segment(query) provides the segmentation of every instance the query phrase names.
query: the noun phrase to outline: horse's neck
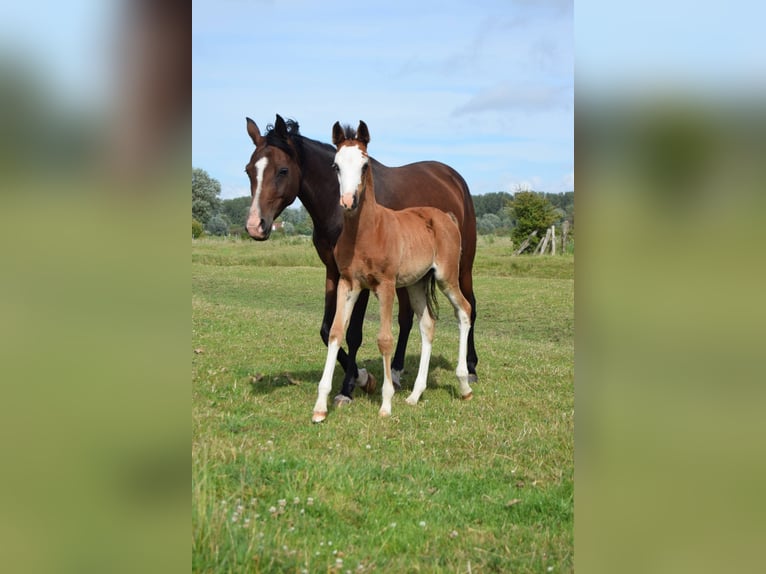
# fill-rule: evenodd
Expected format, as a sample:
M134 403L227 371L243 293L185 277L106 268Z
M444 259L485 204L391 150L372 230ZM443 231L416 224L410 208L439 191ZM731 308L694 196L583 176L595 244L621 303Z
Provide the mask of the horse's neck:
M324 235L337 237L342 223L342 217L339 207L336 177L331 167L333 160L333 152L331 147L316 141L304 138L303 143L303 153L301 161L302 180L298 196L312 220L315 230Z

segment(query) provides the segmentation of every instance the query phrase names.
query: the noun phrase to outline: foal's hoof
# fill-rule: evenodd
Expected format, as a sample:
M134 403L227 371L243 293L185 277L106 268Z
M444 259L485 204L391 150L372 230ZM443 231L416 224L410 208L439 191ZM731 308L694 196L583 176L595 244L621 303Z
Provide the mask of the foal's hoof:
M473 397L473 392L469 392L468 394L461 396L462 400L467 401L471 400Z
M312 418L312 422L315 423L319 423L323 422L326 418L327 417L327 413L326 411L322 412L316 411L313 414Z
M468 378L467 380L469 384L473 384L478 382L478 375L475 373L469 373Z
M348 405L352 403L352 399L344 394L339 394L333 398L333 404L338 408Z
M381 409L379 412L379 417L382 418L387 418L391 416L391 412Z
M376 391L377 387L377 381L372 374L368 372L368 377L366 385L362 387L367 394L372 394Z

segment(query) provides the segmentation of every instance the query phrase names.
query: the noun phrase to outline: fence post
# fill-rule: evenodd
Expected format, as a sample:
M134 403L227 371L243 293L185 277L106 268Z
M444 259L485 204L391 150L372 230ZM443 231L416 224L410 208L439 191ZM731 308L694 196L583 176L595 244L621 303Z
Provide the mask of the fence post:
M551 225L551 254L555 256L556 254L556 243L555 230L555 226Z
M535 251L536 254L540 254L541 255L545 253L549 239L550 241L551 232L550 228L546 230L546 234L541 243Z
M533 232L529 234L529 236L525 239L517 250L513 252L513 255L518 255L522 253L528 247L531 240L531 238L535 237L537 234L537 230L534 230Z

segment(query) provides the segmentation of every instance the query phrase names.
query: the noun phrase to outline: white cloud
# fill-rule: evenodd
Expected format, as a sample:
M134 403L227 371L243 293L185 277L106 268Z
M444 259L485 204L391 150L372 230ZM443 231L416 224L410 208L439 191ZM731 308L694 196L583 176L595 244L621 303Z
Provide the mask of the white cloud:
M542 86L501 84L481 91L453 111L453 115L458 116L463 114L505 110L522 111L527 113L554 110L567 110L572 108L572 88Z

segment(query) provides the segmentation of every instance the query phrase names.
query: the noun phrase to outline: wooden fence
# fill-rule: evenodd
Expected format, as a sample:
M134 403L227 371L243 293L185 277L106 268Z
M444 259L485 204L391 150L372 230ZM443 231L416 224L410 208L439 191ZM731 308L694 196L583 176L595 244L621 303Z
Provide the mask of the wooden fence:
M554 225L546 230L546 234L536 247L533 254L538 255L549 253L556 256L557 243L556 238L556 230ZM569 232L569 222L565 220L562 226L560 238L561 253L564 253L568 238ZM529 246L533 238L537 236L537 229L530 234L513 254L518 255L524 252Z

